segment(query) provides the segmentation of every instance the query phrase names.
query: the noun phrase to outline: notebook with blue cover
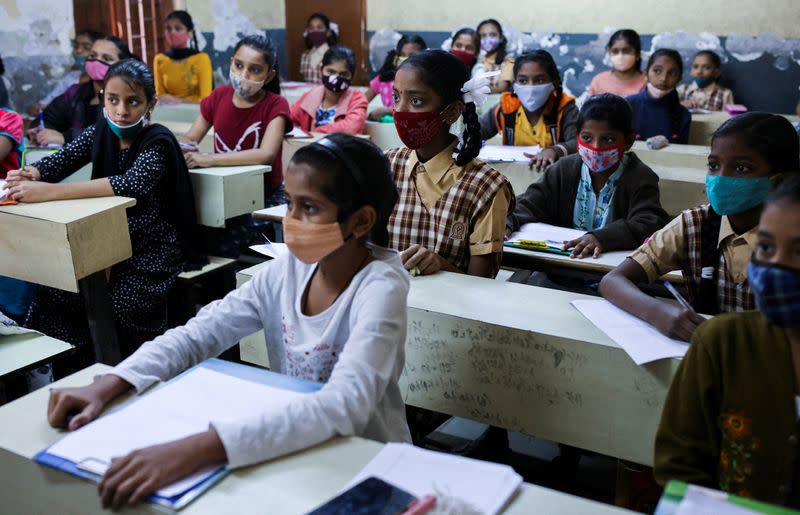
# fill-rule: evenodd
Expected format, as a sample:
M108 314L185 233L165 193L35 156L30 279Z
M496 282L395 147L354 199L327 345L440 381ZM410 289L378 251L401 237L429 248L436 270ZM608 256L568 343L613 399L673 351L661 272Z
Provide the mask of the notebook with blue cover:
M322 384L287 376L251 366L234 363L213 358L188 369L164 384L167 385L176 381L198 368L203 368L230 376L275 388L301 393L309 393L319 390ZM220 468L204 479L169 497L154 495L150 497L149 502L175 510L180 510L224 477L230 471L220 464ZM48 452L53 445L35 455L34 460L39 463L68 473L75 476L97 482L100 478L99 474L95 473L73 461L68 460ZM153 391L137 396L112 411L116 412L124 409L149 395Z

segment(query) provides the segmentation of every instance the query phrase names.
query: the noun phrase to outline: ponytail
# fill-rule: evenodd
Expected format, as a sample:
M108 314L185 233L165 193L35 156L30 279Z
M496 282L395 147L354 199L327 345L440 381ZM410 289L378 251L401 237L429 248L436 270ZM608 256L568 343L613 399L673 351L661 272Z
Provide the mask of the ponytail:
M379 77L381 82L386 82L394 79L395 71L395 59L399 52L393 49L388 52L384 61L384 62L378 72Z
M465 165L478 156L482 144L479 118L477 112L475 102L467 102L464 107L463 118L465 127L462 136L462 145L455 159L456 164L460 166Z

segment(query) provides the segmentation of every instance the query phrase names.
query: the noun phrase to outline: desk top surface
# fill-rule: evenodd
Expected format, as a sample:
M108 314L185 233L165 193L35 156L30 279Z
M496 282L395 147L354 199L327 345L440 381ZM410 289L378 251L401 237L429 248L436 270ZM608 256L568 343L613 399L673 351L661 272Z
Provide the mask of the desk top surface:
M282 513L304 513L335 496L381 449L380 443L355 437L339 438L301 452L254 466L236 470L180 512L189 514L229 512L233 503L239 512ZM0 408L0 419L16 421L0 433L0 447L24 457L30 458L59 439L63 433L49 426L46 420L48 389L40 389ZM626 510L529 484L524 484L504 513L512 515L530 513L534 511L575 515L590 513L605 515L632 513ZM88 384L94 376L109 370L108 366L96 364L55 383L54 387L78 386ZM95 489L90 484L76 481L76 488Z
M73 348L71 344L44 335L33 333L24 333L24 334L0 336L0 376L8 374L54 357Z
M195 168L189 170L190 175L199 175L223 177L227 177L243 175L256 175L271 172L272 168L270 165L244 165L240 166L211 167L205 168Z
M14 205L0 206L0 214L6 214L45 220L50 222L67 224L108 210L120 208L124 209L136 205L136 200L132 198L116 196L103 197L69 200L60 200L37 203L21 203Z

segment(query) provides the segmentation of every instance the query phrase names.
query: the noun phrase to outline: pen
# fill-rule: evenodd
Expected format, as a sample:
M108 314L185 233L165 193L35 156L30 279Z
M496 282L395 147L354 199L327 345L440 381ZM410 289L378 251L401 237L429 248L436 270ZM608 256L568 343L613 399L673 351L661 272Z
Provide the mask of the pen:
M43 119L43 113L41 109L38 116L40 130L44 130L45 128L44 122Z
M410 503L402 515L423 515L435 507L436 503L436 499L434 496L428 495Z
M664 285L671 295L686 309L693 311L692 307L689 303L674 287L670 282L665 280Z
M550 246L546 243L548 242L520 239L516 243L522 246L540 248L544 248Z

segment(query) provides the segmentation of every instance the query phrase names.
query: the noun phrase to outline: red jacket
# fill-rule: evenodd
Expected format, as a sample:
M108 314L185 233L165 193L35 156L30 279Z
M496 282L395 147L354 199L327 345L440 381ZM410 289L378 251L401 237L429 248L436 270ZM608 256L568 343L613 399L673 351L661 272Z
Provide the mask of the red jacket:
M325 89L320 85L304 93L290 108L291 117L293 124L308 132L330 133L341 132L352 134L363 134L365 131L368 102L364 93L352 87L345 91L337 103L334 121L325 126L315 127L316 112L323 100Z

